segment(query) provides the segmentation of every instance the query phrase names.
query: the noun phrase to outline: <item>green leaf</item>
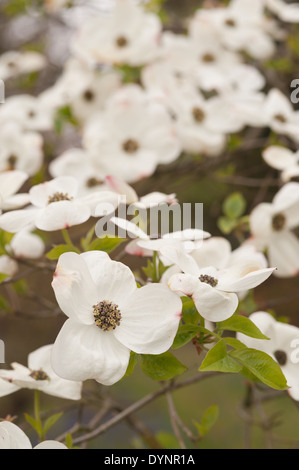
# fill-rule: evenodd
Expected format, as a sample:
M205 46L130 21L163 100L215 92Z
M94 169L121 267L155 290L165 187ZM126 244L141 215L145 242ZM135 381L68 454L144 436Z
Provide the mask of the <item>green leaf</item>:
M188 297L184 297L182 298L183 304L182 315L184 320L186 324L190 324L197 325L200 319L200 317L198 312L195 306L193 301Z
M80 252L74 245L66 244L60 244L62 245L58 245L51 249L46 255L47 258L51 260L57 260L63 253L70 252L74 252L80 254Z
M235 338L229 337L225 337L224 340L226 343L228 345L234 348L235 349L241 349L246 348L246 345L237 339Z
M217 405L212 405L205 411L203 417L200 424L194 421L194 423L199 433L200 437L204 437L210 430L213 427L217 420L219 415L219 409Z
M88 251L99 250L108 253L112 252L115 248L126 241L126 239L115 237L111 237L107 236L102 238L98 238L92 242L89 246Z
M61 412L56 414L55 414L49 417L45 422L43 430L44 436L48 431L60 418L63 414L63 412Z
M2 273L0 273L0 284L4 281L9 277L8 274Z
M144 373L154 380L163 381L168 380L176 376L181 374L187 370L187 367L182 364L178 359L169 352L158 355L141 355L141 367Z
M135 367L137 365L139 356L135 352L131 351L130 354L130 358L128 366L125 374L124 377L127 377L131 375L132 374Z
M243 334L253 338L268 340L269 338L263 334L255 324L248 318L241 315L233 315L228 319L224 321L217 323L217 327L221 330L226 330L238 332L243 333Z
M36 420L28 414L26 412L24 415L26 420L37 433L40 437L42 434L42 425L41 421Z
M218 222L217 220L218 227L221 231L221 232L225 234L229 234L235 229L237 225L237 221L235 220L233 220L227 217L221 216L223 217L219 217Z
M272 388L279 390L285 390L288 388L286 378L282 372L280 367L277 362L264 352L259 350L248 348L235 350L230 352L230 356L237 360L255 376L262 382Z
M76 126L78 123L76 119L74 118L71 107L70 108L69 104L58 109L54 117L54 128L57 134L61 134L66 123L68 123L72 124Z
M68 449L72 449L73 445L73 439L71 434L69 433L68 432L65 439L65 443Z
M201 371L216 371L230 373L238 373L242 368L240 364L233 359L228 355L225 341L221 340L208 352L199 369Z
M246 201L244 197L241 193L237 192L235 192L226 198L223 204L223 212L228 218L232 220L236 220L237 219L243 215L246 209Z
M93 226L88 232L86 236L86 237L81 239L81 246L84 251L88 251L89 247L91 243L91 241L95 232L95 227Z

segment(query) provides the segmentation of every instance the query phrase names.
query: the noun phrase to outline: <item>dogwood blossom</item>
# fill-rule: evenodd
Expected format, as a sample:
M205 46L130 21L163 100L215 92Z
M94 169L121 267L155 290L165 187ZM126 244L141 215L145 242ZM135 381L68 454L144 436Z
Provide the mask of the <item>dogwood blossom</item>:
M147 94L138 85L126 85L108 101L105 111L91 118L84 129L83 138L83 143L95 165L107 175L112 174L130 183L153 174L158 164L168 164L180 156L181 148L180 142L176 134L172 120L164 106Z
M273 272L276 268L265 268L250 259L246 259L240 260L228 268L218 269L212 266L208 266L203 268L199 268L194 258L177 247L169 246L160 249L162 255L171 260L173 264L179 266L183 274L174 274L169 280L168 286L174 291L181 293L192 298L199 313L205 318L210 321L222 321L233 315L238 305L238 297L236 293L256 287L267 279Z
M295 348L297 348L299 343L299 328L295 326L277 321L273 316L266 312L261 311L251 314L249 317L256 325L270 340L264 340L251 338L240 333L237 333L237 338L241 341L248 347L260 350L270 355L280 365L281 369L285 376L289 387L288 392L291 397L295 400L299 401L299 376L298 371L299 367L299 363Z
M142 7L134 0L116 0L114 8L109 14L99 14L88 20L84 23L75 40L72 47L73 53L79 57L88 58L92 63L125 64L136 66L144 64L157 57L158 51L158 47L162 26L160 20L156 15L144 11Z
M275 273L276 277L287 277L296 276L299 270L299 242L292 230L299 225L298 217L299 213L299 183L291 182L284 185L277 193L274 198L272 203L261 203L253 210L250 216L250 225L252 236L252 243L261 251L267 249L267 254L270 265L278 267Z
M105 215L101 213L101 206L103 205L105 214L107 204L116 209L118 203L118 197L110 191L105 191L97 192L81 197L76 197L78 192L78 183L74 178L65 176L56 178L52 180L32 187L29 192L29 201L32 205L27 208L22 210L8 212L0 216L0 227L9 232L16 232L34 226L42 230L48 231L52 231L64 229L83 223L96 214L96 209L98 216Z
M297 2L292 4L289 4L283 0L266 0L266 5L269 10L276 15L283 21L293 23L298 23L299 21L299 6Z
M132 272L127 266L119 262L112 261L106 253L98 251L91 251L78 255L74 253L65 253L59 258L52 285L58 303L63 311L69 318L63 326L54 344L52 356L52 365L58 375L70 380L82 380L93 379L105 385L111 385L121 379L125 373L129 362L130 350L142 354L159 354L168 350L172 343L180 321L182 305L180 299L165 286L158 284L150 284L138 289Z
M55 374L51 365L51 354L53 345L46 345L30 353L28 357L28 368L16 362L11 364L13 370L0 369L0 395L4 396L5 392L11 393L20 389L25 388L39 390L47 394L58 397L73 400L79 400L81 396L82 383L77 381L65 380ZM7 382L14 387L11 391L6 385Z
M46 58L42 54L32 51L26 51L22 52L16 51L7 51L0 56L0 76L3 81L11 77L15 77L19 75L33 72L38 71L44 68L46 64Z

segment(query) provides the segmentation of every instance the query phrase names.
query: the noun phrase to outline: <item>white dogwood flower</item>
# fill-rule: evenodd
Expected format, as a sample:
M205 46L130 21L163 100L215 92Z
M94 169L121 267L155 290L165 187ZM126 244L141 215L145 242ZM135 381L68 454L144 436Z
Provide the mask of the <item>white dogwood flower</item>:
M153 174L158 164L167 164L173 162L181 153L181 144L175 132L174 125L165 107L151 96L146 93L138 85L126 85L108 101L105 111L97 115L87 123L83 135L83 144L95 165L107 175L112 174L127 182L131 183Z
M24 258L33 259L38 259L44 254L45 250L45 245L41 237L31 232L30 230L24 229L14 235L7 248L8 251L12 253L14 257L20 259Z
M0 258L0 273L3 274L7 275L10 278L15 275L18 270L18 266L17 262L7 255L1 255Z
M162 26L160 21L157 15L147 12L134 0L117 0L113 9L109 14L98 14L87 20L83 25L74 41L72 49L74 54L85 59L88 58L92 63L107 64L128 64L134 66L145 64L157 57L158 53L158 48Z
M51 352L54 345L46 345L30 353L28 357L28 367L22 365L18 363L11 363L12 370L0 369L0 396L4 395L5 391L9 391L6 386L6 382L15 387L13 388L10 393L23 388L38 390L50 395L71 400L80 400L81 396L82 383L77 381L66 380L56 375L51 365Z
M286 2L283 0L266 0L266 5L269 10L276 15L283 21L291 23L299 23L299 7L298 2L290 4Z
M51 130L53 127L53 122L54 118L52 109L45 106L45 104L37 97L27 94L20 95L16 95L9 97L1 107L0 110L0 123L2 124L6 122L12 121L20 126L21 129L29 131L42 131Z
M275 276L282 277L287 277L296 276L299 271L299 241L292 230L299 225L299 183L291 182L284 185L277 193L271 203L261 203L253 210L250 216L250 225L252 236L252 241L259 251L263 251L267 248L267 254L270 265L278 267Z
M238 298L237 293L246 290L254 288L266 280L271 275L275 268L265 268L251 259L243 259L228 268L218 269L212 266L208 266L200 269L193 257L182 250L172 246L161 248L161 253L174 264L180 267L182 274L174 274L170 279L168 285L174 291L192 297L198 312L205 318L210 321L222 321L233 315L237 308L238 304Z
M58 303L62 310L69 318L63 326L54 344L52 356L52 365L58 375L70 380L82 380L93 379L105 385L111 385L121 379L125 373L129 362L130 350L142 354L159 354L168 350L171 346L180 321L182 306L180 299L165 286L158 284L150 284L137 289L134 276L130 269L120 262L112 261L106 253L98 251L91 251L79 255L72 253L65 253L59 258L52 285Z
M285 183L290 181L293 177L299 176L299 151L293 152L285 147L277 146L270 146L263 151L262 155L267 164L273 168L277 170L281 171L281 178Z
M274 131L279 134L285 135L291 138L296 142L299 142L298 130L299 124L299 111L295 111L292 106L290 99L278 89L274 88L269 91L263 106L259 112L257 109L257 114L261 114L261 118L257 117L257 123L262 117L263 125L269 126Z
M118 196L114 193L110 191L100 191L81 197L77 197L78 189L78 182L72 177L62 176L41 184L32 187L29 192L29 200L32 205L23 210L11 211L0 216L0 227L9 232L16 232L33 226L45 231L52 231L64 229L86 222L92 216L101 216L105 214L107 205L114 209L118 206Z
M11 449L18 449L23 450L32 449L32 445L29 439L22 429L15 424L9 421L2 421L0 424L0 449L6 450ZM36 445L33 449L68 449L65 445L57 441L51 440L46 440Z
M269 340L264 340L251 338L240 333L237 333L237 338L244 343L247 347L260 350L271 356L280 366L282 371L286 378L289 387L288 392L293 399L299 401L299 360L298 356L299 336L299 328L295 326L277 321L268 312L254 312L249 317L255 325L259 328L261 332L269 338Z

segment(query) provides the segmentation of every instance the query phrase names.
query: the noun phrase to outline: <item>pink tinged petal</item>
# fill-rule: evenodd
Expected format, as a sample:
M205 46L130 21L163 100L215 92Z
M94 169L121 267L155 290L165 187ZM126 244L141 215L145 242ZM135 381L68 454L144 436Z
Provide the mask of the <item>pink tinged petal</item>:
M122 316L120 324L114 331L115 337L123 344L137 353L144 354L159 354L168 350L171 346L175 337L181 317L182 307L182 303L179 297L170 290L167 286L159 284L150 284L137 290L120 309Z
M72 177L66 176L60 176L50 181L42 183L32 187L29 192L30 196L30 200L32 204L38 207L43 207L47 206L49 202L49 198L56 193L61 193L66 195L70 198L73 198L77 196L78 188L78 183L76 179Z
M254 262L247 261L230 267L226 270L222 272L218 279L217 289L227 292L242 292L240 291L251 289L256 287L269 278L272 273L277 269L275 268L265 268L259 264L257 264Z
M79 256L85 261L88 268L94 284L96 287L97 302L105 300L114 302L115 304L120 305L126 301L137 289L135 278L131 270L123 263L111 260L108 255L98 251L90 251Z
M115 176L109 175L107 175L105 179L106 184L113 190L117 193L121 195L124 195L126 199L126 204L130 204L134 203L138 201L138 196L135 190L129 185L121 179Z
M286 232L279 234L271 238L268 249L268 256L270 264L276 266L278 270L274 273L278 277L284 278L296 276L299 272L299 241L293 233L284 231Z
M128 254L136 256L147 257L153 256L153 251L139 246L139 242L138 239L135 239L130 242L125 246L125 250Z
M42 450L43 449L51 449L60 450L69 449L62 443L57 441L51 440L46 440L48 441L44 441L35 446L34 449Z
M96 381L105 385L112 385L121 379L125 373L129 362L130 351L116 339L113 332L103 331L94 324L90 326L79 324L67 319L54 343L52 354L52 365L55 372L61 377L68 380L83 381L90 379L95 379Z
M16 425L8 421L0 422L0 449L33 449L29 439L23 431Z
M72 252L68 252L60 256L52 282L52 286L58 303L61 309L67 316L85 324L91 324L94 322L93 313L93 307L98 301L98 296L96 287L93 281L87 265L82 256Z
M19 210L8 212L0 216L0 228L8 232L15 233L27 228L30 229L35 223L36 218L40 215L40 209L25 209L23 210Z
M17 192L25 182L28 178L27 173L17 170L10 171L4 172L0 174L0 201L1 198L5 199L11 196Z
M41 230L48 231L54 231L68 228L73 226L78 225L83 223L89 219L91 214L89 207L85 205L76 202L68 201L57 201L59 202L54 202L48 205L45 209L41 211L36 220L36 227Z

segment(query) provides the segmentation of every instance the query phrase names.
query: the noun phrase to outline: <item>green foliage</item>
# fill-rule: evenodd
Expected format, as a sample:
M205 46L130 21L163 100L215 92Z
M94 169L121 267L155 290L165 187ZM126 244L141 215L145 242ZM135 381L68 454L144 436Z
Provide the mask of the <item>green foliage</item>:
M182 300L183 303L182 314L183 319L186 324L197 325L198 325L200 318L199 314L194 304L193 300L192 300L188 297L183 297Z
M58 109L54 117L54 130L55 130L57 134L61 134L63 131L64 126L69 123L77 127L78 123L77 121L73 115L71 108L68 104Z
M178 359L169 352L158 355L141 355L141 367L144 373L148 376L154 380L160 381L164 381L169 380L178 375L180 375L186 371L187 367L182 364Z
M224 340L222 339L211 349L208 352L199 369L201 371L215 371L231 373L236 373L241 372L242 366L231 357L228 354L226 344Z
M46 255L47 258L51 260L57 260L63 253L70 252L74 252L79 254L80 252L74 245L68 244L62 244L60 245L54 246Z
M87 251L99 250L108 253L110 253L120 245L126 241L126 239L116 237L112 237L106 236L105 237L96 239L92 242L89 245Z
M218 418L219 414L219 407L216 405L212 405L206 410L205 410L204 414L200 423L195 422L194 420L194 425L195 425L198 431L200 437L203 438L211 429L215 424Z
M234 315L228 319L217 324L217 329L222 330L226 330L243 333L243 334L253 338L262 339L268 340L269 338L262 333L259 329L249 318L239 315Z
M134 369L138 362L139 356L135 352L131 351L130 354L130 358L128 366L125 374L124 377L128 377L129 376L133 373Z

